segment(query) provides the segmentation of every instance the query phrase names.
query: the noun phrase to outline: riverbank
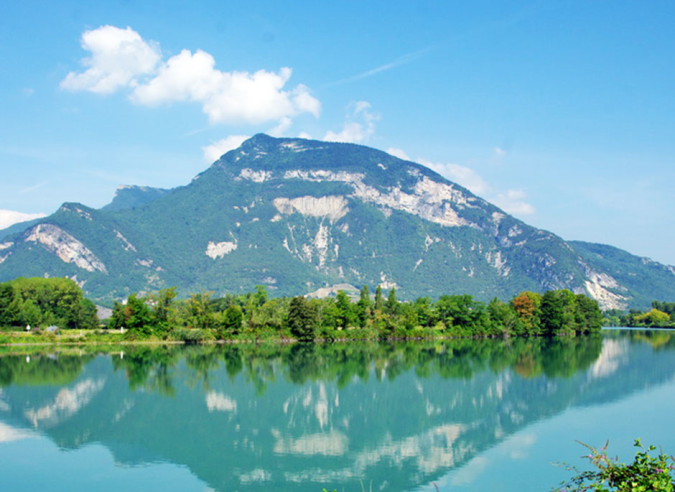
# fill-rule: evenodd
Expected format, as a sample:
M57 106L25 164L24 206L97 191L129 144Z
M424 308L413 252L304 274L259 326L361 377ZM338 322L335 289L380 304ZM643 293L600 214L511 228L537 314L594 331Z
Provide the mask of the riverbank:
M167 345L208 345L231 344L268 343L287 344L301 341L286 334L281 335L267 332L241 334L219 339L215 330L201 329L181 329L170 331L167 336L162 338L152 335L139 338L130 333L117 330L64 330L57 333L10 331L0 332L0 347L79 346ZM354 328L338 332L339 336L314 338L311 342L318 343L336 343L358 341L411 341L434 340L477 340L503 338L541 338L535 335L523 336L514 336L478 335L467 332L453 332L443 331L432 328L415 330L414 334L394 334L387 336L376 330ZM575 337L574 333L564 335Z

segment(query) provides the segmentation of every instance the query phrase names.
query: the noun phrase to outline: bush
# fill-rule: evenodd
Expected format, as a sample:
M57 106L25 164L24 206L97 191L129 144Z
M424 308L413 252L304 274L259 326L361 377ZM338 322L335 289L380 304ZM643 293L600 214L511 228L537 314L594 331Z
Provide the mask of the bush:
M632 464L619 463L617 459L608 457L607 452L607 444L599 449L584 444L591 452L586 457L596 469L594 470L581 472L575 467L567 467L578 474L568 482L564 482L555 490L559 492L591 491L606 492L612 491L625 492L645 492L649 491L662 492L673 492L675 484L671 475L671 471L675 470L675 458L667 455L662 452L656 457L649 454L656 449L653 445L644 449L639 438L634 443L638 450Z
M182 341L186 344L199 344L213 339L213 335L209 330L197 329L177 329L172 332L171 337L173 340Z

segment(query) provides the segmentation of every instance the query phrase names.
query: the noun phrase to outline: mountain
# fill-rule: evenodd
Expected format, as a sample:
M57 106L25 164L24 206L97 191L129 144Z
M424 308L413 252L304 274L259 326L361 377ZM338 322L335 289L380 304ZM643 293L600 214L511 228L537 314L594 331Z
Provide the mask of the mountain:
M14 224L4 229L0 230L0 241L3 241L5 237L7 237L13 234L19 233L25 231L29 227L33 225L38 223L41 219L35 219L27 221Z
M220 294L252 290L257 283L267 285L274 295L321 294L338 284L396 287L401 299L465 292L485 301L492 297L509 298L522 290L569 289L590 294L605 307L643 306L650 298L675 299L675 270L621 253L632 260L618 264L619 257L581 243L569 243L554 234L530 226L425 167L364 146L299 139L278 139L258 134L226 154L186 186L149 193L135 187L99 211L77 203L65 203L56 213L5 239L0 245L0 281L20 276L68 276L79 281L88 295L99 302L176 285L183 294L207 290Z
M100 210L108 211L118 211L138 207L157 199L171 191L167 189L149 187L145 186L126 185L122 185L117 188L115 196L111 202Z

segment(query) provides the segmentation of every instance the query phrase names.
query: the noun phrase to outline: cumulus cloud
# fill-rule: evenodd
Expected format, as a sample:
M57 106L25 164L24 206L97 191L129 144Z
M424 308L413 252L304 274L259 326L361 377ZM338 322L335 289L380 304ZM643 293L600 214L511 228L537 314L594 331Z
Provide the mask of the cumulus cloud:
M257 124L273 121L281 121L307 112L318 118L321 108L320 102L310 94L309 89L301 84L289 90L283 90L292 75L291 68L282 68L277 72L260 70L253 73L236 71L227 72L216 69L214 57L201 49L194 52L186 49L162 62L158 44L145 42L138 33L129 28L125 30L110 26L104 26L95 30L85 32L82 38L82 47L93 54L82 62L88 69L80 73L71 72L61 83L62 88L76 91L85 90L100 93L111 93L124 88L131 88L130 100L137 104L152 107L171 102L194 102L199 104L211 123L246 124Z
M499 193L491 198L491 201L508 213L518 215L530 215L535 213L535 208L530 204L525 201L526 193L521 190L512 190L512 189L502 193Z
M207 163L211 163L217 160L224 154L231 150L238 148L242 143L250 137L245 135L231 135L223 139L214 142L210 145L202 147L204 159Z
M158 45L144 41L139 34L129 27L122 29L107 25L94 30L87 31L82 35L81 44L83 49L90 52L91 56L83 59L82 63L87 69L81 73L70 72L60 84L63 89L75 91L87 91L103 94L111 93L126 86L134 86L137 82L138 77L152 73L159 62L161 57Z
M324 137L325 141L349 143L366 143L375 131L376 121L379 120L379 116L371 112L371 104L365 101L358 101L350 105L351 110L341 131L338 132L328 131Z
M31 220L41 218L47 216L43 213L33 214L28 214L20 212L8 210L0 209L0 230L8 227L14 224Z
M288 117L285 117L280 120L278 124L268 132L270 136L276 137L280 137L284 136L292 124L292 119Z
M419 158L417 162L435 171L450 180L468 189L473 193L481 196L488 192L490 188L484 179L473 170L467 167L451 163L435 163Z

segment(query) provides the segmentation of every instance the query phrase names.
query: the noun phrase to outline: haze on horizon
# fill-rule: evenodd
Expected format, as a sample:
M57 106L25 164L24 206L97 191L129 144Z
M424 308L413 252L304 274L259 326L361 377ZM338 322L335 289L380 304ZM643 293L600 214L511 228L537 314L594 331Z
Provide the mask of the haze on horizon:
M469 4L431 1L387 2L342 2L338 10L329 5L269 2L175 2L160 11L146 0L100 5L58 0L46 4L34 0L5 6L0 23L0 51L6 70L0 81L0 229L24 217L51 213L68 200L99 207L110 201L118 184L172 187L186 184L221 154L255 133L361 143L428 166L528 223L570 239L606 243L674 265L672 220L675 210L671 189L675 176L674 95L675 68L672 63L675 4L661 0L644 4L617 2L609 10L598 2L476 2Z

